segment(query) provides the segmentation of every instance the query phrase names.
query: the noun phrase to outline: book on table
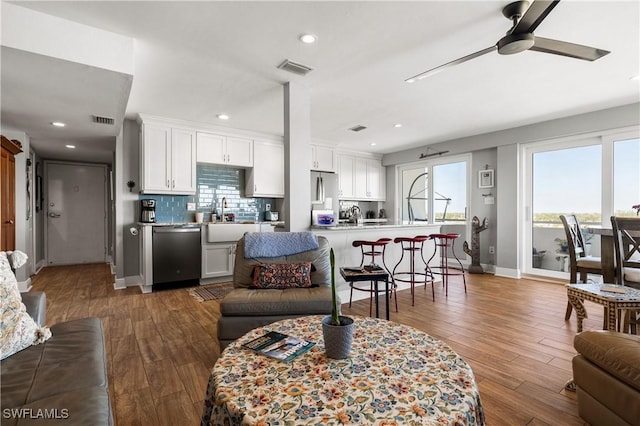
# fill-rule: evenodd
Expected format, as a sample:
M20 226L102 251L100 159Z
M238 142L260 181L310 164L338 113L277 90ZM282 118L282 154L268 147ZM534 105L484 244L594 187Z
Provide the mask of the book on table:
M297 337L288 335L274 331L270 331L261 336L243 344L242 346L255 351L259 353L285 362L289 362L311 349L317 343Z

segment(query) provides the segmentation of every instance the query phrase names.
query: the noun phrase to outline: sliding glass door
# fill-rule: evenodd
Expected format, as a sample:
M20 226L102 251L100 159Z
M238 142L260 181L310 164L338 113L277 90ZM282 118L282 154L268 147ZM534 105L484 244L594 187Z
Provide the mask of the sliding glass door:
M610 215L628 216L636 213L630 207L640 203L640 142L637 131L630 132L585 136L527 144L522 147L524 177L524 212L522 268L524 272L564 279L568 277L568 248L565 234L559 215L575 214L583 228L587 252L596 256L600 255L600 238L588 233L585 228L591 225L610 226Z

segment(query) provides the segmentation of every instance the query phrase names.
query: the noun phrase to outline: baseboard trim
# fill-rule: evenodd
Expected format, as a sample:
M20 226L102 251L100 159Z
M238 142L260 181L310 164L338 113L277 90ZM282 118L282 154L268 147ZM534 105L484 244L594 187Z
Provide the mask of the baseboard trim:
M519 269L504 268L500 267L496 267L494 275L498 277L505 277L510 278L519 279L521 278L521 274Z
M31 278L27 278L27 280L23 281L17 282L19 291L22 292L27 292L31 290L32 284Z
M114 283L114 290L119 290L124 289L127 287L126 283L126 279L120 278L115 278Z

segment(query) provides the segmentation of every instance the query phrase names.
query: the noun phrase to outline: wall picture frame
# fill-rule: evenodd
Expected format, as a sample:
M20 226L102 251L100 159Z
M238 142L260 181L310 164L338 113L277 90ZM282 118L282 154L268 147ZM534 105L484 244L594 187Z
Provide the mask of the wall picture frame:
M481 188L493 188L494 186L494 170L492 169L487 169L479 171L478 178L478 187Z

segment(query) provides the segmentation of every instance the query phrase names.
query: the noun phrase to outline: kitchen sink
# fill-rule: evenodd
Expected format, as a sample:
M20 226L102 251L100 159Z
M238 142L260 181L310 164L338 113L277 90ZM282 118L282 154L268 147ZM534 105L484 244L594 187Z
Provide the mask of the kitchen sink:
M209 223L207 226L207 242L211 243L220 242L234 242L239 240L243 236L245 232L260 232L260 225L256 223Z

